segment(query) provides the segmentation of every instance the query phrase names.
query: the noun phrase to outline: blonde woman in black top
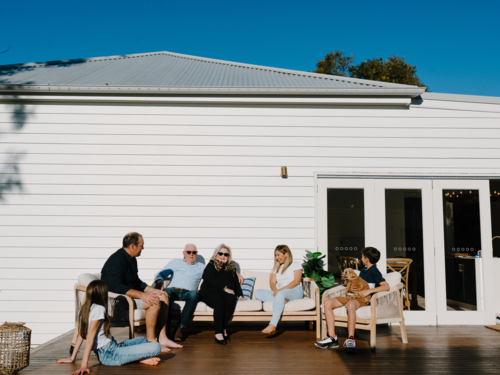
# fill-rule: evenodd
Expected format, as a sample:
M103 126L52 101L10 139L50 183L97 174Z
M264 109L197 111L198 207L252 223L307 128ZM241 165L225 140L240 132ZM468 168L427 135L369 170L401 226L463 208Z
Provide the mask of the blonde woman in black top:
M224 345L227 344L228 338L226 329L227 325L233 314L239 297L242 299L243 294L239 282L234 261L232 261L232 254L229 246L222 244L216 248L212 257L205 269L202 277L203 281L199 293L199 300L205 303L214 310L215 340L218 344Z

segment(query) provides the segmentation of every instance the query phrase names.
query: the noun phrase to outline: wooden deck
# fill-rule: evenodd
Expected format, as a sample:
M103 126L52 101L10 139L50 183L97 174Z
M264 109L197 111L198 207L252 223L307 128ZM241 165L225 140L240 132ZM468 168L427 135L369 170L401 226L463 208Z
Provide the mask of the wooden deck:
M99 365L95 356L91 354L90 367L93 374L236 374L418 374L500 374L500 332L477 326L407 327L409 344L401 344L399 327L382 326L378 329L376 353L370 352L367 341L369 332L360 332L357 342L358 354L348 356L342 346L346 331L339 328L340 348L321 350L314 346L315 332L307 329L304 325L295 323L283 323L275 337L266 337L259 332L263 325L251 323L233 325L229 331L232 335L230 343L225 347L214 343L212 326L202 323L193 323L188 332L184 348L159 356L164 360L156 367L134 363L119 367L108 367ZM72 334L67 334L33 352L30 366L18 374L39 374L46 375L69 374L79 368L82 348L75 364L55 364L56 359L67 357ZM113 329L113 334L119 343L127 338L125 329Z

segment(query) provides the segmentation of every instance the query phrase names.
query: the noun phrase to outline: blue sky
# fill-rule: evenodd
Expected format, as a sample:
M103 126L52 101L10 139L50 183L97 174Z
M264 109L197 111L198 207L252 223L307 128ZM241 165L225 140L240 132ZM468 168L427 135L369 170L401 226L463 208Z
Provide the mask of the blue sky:
M420 78L433 92L493 96L500 96L500 0L481 1L447 0L408 2L400 1L326 1L312 0L306 1L197 1L124 0L118 1L0 0L0 51L12 47L7 53L0 55L0 65L29 62L165 51L273 67L309 71L314 70L317 60L330 51L343 49L346 54L354 54L356 63L377 57L387 58L392 54L406 57L407 62L417 66Z

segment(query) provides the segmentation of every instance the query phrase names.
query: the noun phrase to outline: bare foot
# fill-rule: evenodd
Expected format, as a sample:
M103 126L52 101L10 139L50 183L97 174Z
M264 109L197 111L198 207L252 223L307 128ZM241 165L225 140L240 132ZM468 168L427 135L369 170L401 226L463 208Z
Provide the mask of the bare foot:
M183 348L183 345L178 344L171 340L167 338L165 338L159 340L160 345L166 347L178 349Z
M172 350L166 347L167 346L159 345L161 346L161 350L160 353L167 353L171 351Z
M154 358L145 359L138 361L143 364L155 366L156 365L161 361L161 359L157 357L152 357Z
M267 334L272 334L276 333L276 327L273 325L269 324L265 329L261 331L262 333Z

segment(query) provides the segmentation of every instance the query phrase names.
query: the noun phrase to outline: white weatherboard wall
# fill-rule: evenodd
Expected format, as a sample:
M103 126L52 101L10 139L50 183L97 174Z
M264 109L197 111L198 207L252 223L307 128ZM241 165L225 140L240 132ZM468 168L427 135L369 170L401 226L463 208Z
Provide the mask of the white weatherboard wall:
M305 249L314 249L314 172L419 174L500 175L499 137L500 105L433 100L408 107L352 107L295 108L286 106L188 105L151 106L107 104L34 104L28 105L0 104L0 163L3 171L17 161L23 190L3 190L0 209L0 321L23 321L33 330L32 343L40 344L74 328L73 286L80 272L99 272L107 257L120 247L123 235L130 231L139 231L145 237L145 250L138 260L141 278L150 284L155 273L170 260L181 256L182 247L189 242L197 244L202 256L208 259L217 245L223 241L233 248L235 258L243 269L270 270L274 246L285 243L291 246L295 259L302 259ZM289 179L281 179L280 166L288 166Z

